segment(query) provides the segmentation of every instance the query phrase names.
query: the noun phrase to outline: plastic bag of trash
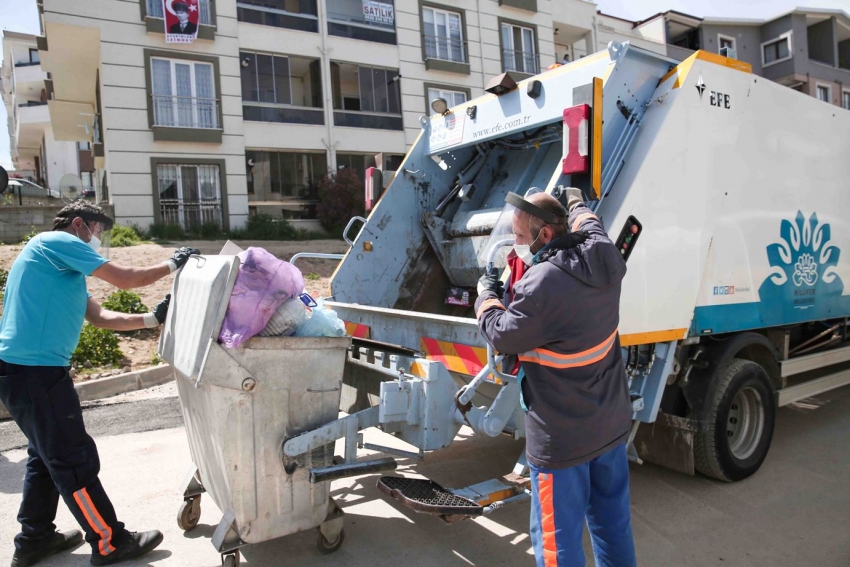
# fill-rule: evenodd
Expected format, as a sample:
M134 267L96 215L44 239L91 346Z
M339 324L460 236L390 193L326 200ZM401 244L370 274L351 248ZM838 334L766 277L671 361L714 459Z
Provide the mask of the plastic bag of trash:
M308 314L305 304L300 298L292 298L283 302L272 315L264 329L258 334L261 336L289 336L295 333L295 328L307 320Z
M280 305L287 300L297 296L302 292L304 285L303 276L299 270L287 262L280 260L264 249L252 247L237 255L241 262L219 337L225 348L234 348L239 346L262 330Z
M300 325L296 327L295 336L302 337L339 337L345 335L345 325L334 310L324 307L323 303L320 299L317 306L312 311L312 315Z

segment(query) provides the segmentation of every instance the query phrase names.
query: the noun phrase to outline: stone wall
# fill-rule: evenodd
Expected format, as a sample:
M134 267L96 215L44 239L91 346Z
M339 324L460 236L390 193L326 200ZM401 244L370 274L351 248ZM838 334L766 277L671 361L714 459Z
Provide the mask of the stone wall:
M13 206L0 206L0 241L4 244L15 244L20 242L24 236L28 234L34 229L38 232L52 230L54 216L63 206ZM103 208L107 215L114 216L111 205L104 205Z

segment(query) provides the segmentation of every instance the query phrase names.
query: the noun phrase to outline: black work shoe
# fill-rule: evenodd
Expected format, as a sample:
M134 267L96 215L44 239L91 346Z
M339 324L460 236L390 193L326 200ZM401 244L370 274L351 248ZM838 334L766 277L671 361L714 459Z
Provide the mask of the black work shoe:
M112 544L116 550L105 556L93 553L90 563L95 566L111 565L117 563L143 555L155 549L163 540L163 536L161 532L155 530L140 533L132 532L125 532L123 538L113 538Z
M83 540L83 534L78 530L71 530L64 532L56 532L48 539L46 544L39 546L39 549L31 551L15 551L11 563L11 567L26 567L35 565L45 558L60 552L71 549L81 544Z

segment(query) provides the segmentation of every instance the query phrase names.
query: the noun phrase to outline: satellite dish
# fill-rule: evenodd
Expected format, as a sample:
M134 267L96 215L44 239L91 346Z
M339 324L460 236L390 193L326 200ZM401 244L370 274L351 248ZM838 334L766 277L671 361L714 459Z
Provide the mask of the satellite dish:
M79 176L72 174L66 174L60 179L59 186L60 197L64 202L69 203L82 198L83 185Z
M4 193L8 186L9 178L8 172L0 165L0 193Z

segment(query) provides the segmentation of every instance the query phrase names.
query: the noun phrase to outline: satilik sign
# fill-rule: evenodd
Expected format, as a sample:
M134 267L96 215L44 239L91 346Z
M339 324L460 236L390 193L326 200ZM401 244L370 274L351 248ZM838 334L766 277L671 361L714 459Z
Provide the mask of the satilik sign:
M364 19L368 22L392 26L394 25L394 9L393 5L369 0L362 0Z
M191 43L197 38L200 15L200 11L199 0L163 0L163 12L165 21L166 43Z

